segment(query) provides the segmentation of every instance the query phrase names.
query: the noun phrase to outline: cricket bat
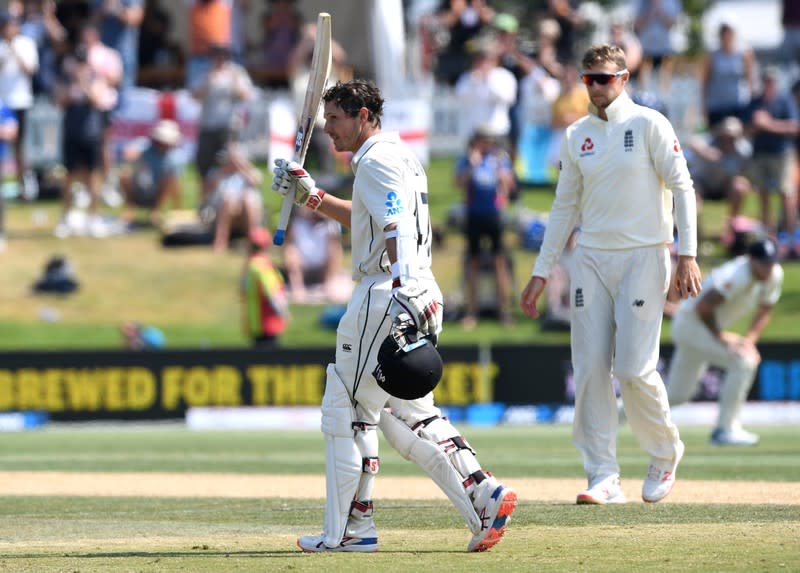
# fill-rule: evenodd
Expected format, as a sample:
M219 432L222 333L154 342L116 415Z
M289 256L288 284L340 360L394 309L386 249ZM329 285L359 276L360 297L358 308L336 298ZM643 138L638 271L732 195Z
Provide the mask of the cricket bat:
M312 58L310 74L295 140L295 148L293 160L303 166L322 97L331 68L331 17L329 13L318 13L315 41ZM273 243L280 246L284 243L286 230L294 201L294 191L286 194L282 202L278 225L273 238Z

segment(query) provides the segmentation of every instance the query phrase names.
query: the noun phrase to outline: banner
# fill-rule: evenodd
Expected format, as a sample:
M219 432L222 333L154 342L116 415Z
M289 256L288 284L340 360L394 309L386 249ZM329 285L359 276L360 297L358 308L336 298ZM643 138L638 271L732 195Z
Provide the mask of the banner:
M334 357L332 349L282 349L259 351L249 349L209 350L194 350L139 352L119 351L21 352L0 354L0 412L48 412L51 420L154 419L183 418L189 407L277 406L282 407L317 406L322 402L326 366ZM442 380L435 390L436 403L453 409L482 407L570 404L575 399L569 346L498 345L491 347L464 346L440 348L445 366ZM760 345L763 361L748 399L762 401L800 401L800 345L792 342ZM699 382L695 401L716 401L725 374L712 368ZM665 373L671 348L664 346L659 371Z
M96 352L9 353L0 355L0 412L37 411L49 412L51 420L142 419L183 418L188 407L289 406L317 406L322 402L326 366L334 358L332 349L294 349L259 351L249 350L223 350L132 352L124 351ZM447 365L436 395L443 401L456 405L492 400L491 365L479 364L477 350L472 348L451 348L443 352Z

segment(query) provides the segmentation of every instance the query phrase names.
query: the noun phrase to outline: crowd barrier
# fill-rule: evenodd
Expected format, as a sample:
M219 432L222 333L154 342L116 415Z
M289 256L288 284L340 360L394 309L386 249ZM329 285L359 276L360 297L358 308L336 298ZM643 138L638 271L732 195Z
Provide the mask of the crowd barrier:
M0 412L47 412L50 419L60 421L117 419L159 419L184 418L188 407L276 407L319 406L323 394L326 364L333 358L331 349L282 349L271 351L240 349L204 350L141 352L117 351L15 352L0 354ZM445 406L466 408L477 404L515 406L570 404L575 399L569 346L488 345L441 348L445 365L443 377L435 392L437 402ZM760 401L800 401L800 346L795 343L771 343L760 346L763 361L748 399ZM723 374L713 369L702 379L695 401L716 400ZM672 347L664 346L660 370L665 369Z

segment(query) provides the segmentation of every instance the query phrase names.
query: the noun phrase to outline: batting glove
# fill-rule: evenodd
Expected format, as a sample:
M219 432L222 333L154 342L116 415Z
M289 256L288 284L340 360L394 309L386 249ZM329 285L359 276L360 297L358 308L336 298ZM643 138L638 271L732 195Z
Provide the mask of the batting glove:
M294 203L314 210L318 209L326 192L317 187L314 180L297 162L280 159L276 159L275 164L272 189L284 196L291 191L294 191Z
M392 296L391 316L396 320L405 313L411 318L420 335L436 337L442 331L443 306L441 302L436 300L433 295L428 289L419 287L415 285L405 285L396 289Z

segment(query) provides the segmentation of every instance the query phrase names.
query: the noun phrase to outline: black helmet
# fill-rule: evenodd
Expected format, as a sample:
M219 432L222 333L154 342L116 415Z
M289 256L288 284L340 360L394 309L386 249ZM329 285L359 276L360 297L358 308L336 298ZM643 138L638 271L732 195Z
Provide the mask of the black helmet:
M383 342L378 353L378 363L372 374L381 388L394 397L410 400L423 397L433 390L441 379L443 368L443 362L433 340L428 337L420 337L410 318L394 325L390 333Z

